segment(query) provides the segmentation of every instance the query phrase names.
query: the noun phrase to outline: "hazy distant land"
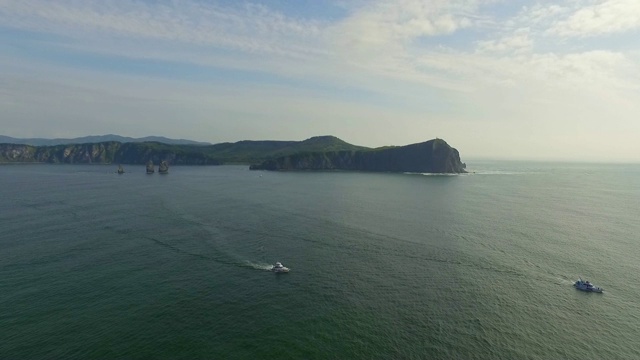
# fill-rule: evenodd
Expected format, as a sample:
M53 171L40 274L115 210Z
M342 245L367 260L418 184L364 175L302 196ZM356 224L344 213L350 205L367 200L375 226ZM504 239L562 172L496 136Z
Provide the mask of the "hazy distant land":
M0 135L0 144L6 143L13 144L20 144L36 146L51 146L58 145L79 144L113 142L127 143L132 142L158 142L167 144L182 145L212 145L211 143L205 142L201 142L183 139L174 139L158 136L149 136L141 138L134 138L111 134L104 135L88 136L73 138L56 138L52 139L40 138L16 138Z

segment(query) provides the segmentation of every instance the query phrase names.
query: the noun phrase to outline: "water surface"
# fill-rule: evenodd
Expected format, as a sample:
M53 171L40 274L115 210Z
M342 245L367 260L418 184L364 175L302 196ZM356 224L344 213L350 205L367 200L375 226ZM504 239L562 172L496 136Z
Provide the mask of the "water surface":
M640 253L640 165L626 165L496 162L468 163L471 174L456 176L344 172L251 172L245 166L171 167L169 175L145 175L143 166L125 166L126 174L116 175L114 166L64 165L0 165L0 358L127 358L324 359L329 358L404 359L623 359L640 358L640 290L636 286ZM571 283L580 275L605 288L605 294L588 294L573 289ZM265 270L276 260L291 268L291 274L277 275Z

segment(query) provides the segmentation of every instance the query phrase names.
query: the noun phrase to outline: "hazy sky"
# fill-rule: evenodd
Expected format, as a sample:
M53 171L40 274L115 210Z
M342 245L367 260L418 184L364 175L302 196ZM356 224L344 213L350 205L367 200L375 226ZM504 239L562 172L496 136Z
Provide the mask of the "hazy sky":
M212 142L271 139L299 140L318 135L334 135L350 143L366 146L403 145L440 137L459 150L463 158L577 159L603 161L640 161L640 0L562 0L549 1L505 0L335 0L278 0L261 2L186 0L0 0L0 134L17 137L72 137L112 133L136 137L155 135Z

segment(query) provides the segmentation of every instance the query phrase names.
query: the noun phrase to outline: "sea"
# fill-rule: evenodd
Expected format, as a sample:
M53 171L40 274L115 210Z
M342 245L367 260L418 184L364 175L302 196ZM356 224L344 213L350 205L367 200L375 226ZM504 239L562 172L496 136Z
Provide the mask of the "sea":
M583 359L640 359L640 164L554 163L480 160L467 162L469 174L451 175L351 172L279 172L249 171L247 166L172 166L167 175L146 175L144 166L124 165L125 173L118 176L116 165L0 165L0 359ZM579 276L605 289L603 294L580 292L572 286ZM268 271L277 260L292 270L286 275Z

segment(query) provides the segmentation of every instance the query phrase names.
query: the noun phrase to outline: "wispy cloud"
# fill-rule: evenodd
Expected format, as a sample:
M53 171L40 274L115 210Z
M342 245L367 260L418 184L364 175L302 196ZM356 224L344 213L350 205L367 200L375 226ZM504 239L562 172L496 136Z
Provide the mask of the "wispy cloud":
M576 36L581 37L617 33L640 29L640 2L635 0L603 0L605 1L592 2L578 1L578 5L568 18L560 20L549 29L549 33L569 37Z
M0 12L0 22L4 25L32 31L43 31L78 38L98 36L116 37L122 40L126 38L156 40L172 43L182 43L223 48L254 53L274 53L289 56L299 56L317 53L318 49L305 44L305 39L320 37L322 23L311 20L304 21L288 18L261 5L247 3L238 7L222 7L217 5L190 1L164 1L149 3L141 1L122 2L113 0L95 1L67 0L63 1L30 0L18 1L4 0Z
M478 42L478 50L481 52L514 53L530 52L533 46L533 42L529 35L529 28L521 28L504 37L497 39L482 41Z
M524 7L518 14L506 18L507 26L503 29L485 31L474 47L461 50L448 49L447 36L463 29L478 28L491 21L491 15L483 12L485 6L497 4L490 0L425 0L376 1L353 9L351 15L330 23L307 19L292 18L264 6L247 3L234 7L190 1L133 2L107 1L98 2L74 0L60 1L30 0L15 1L4 0L0 12L0 23L14 28L58 34L78 40L57 45L77 50L141 59L191 63L204 66L272 72L279 76L312 77L319 81L339 81L347 77L358 83L368 83L364 78L374 75L402 81L419 82L438 87L468 91L455 74L475 74L481 79L493 74L499 82L512 77L514 67L539 66L540 58L557 59L571 59L576 62L572 67L561 61L543 61L544 72L581 76L583 71L594 68L592 55L571 54L566 52L536 53L536 45L545 33L544 43L560 42L549 37L554 34L565 36L598 32L621 31L640 24L640 3L634 1L611 0L580 7L574 4ZM424 47L419 43L422 38L442 39L440 47ZM463 68L457 65L466 61L455 61L455 57L470 59ZM607 53L606 48L581 51L588 54L595 50L602 54ZM500 71L509 60L519 64ZM493 71L485 73L488 62L493 62ZM600 21L586 21L586 15L597 17ZM436 64L444 58L450 59L448 65ZM627 62L623 71L631 70Z
M397 42L404 43L423 36L434 36L452 33L459 29L470 27L475 20L474 12L479 5L480 1L474 0L457 1L435 0L431 1L406 0L402 1L381 1L373 2L340 22L336 26L344 36L344 46L358 48L375 47Z

